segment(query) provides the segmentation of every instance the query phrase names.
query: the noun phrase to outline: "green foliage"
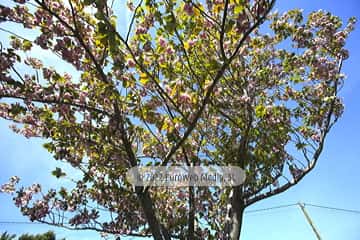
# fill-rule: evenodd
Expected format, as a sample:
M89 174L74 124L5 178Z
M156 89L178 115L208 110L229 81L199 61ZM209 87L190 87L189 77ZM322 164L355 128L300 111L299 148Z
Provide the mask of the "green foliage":
M18 240L56 240L56 237L54 232L50 231L47 232L42 234L33 235L29 234L24 234L20 236Z
M1 240L14 240L16 236L15 234L10 235L8 232L5 232L1 234L0 239Z
M56 236L54 232L50 231L47 232L42 234L35 234L37 235L31 234L23 234L19 236L18 240L56 240ZM11 235L6 232L5 232L0 236L0 240L15 240L16 236L15 234ZM64 238L60 240L65 240L65 238Z
M56 169L52 171L52 175L56 177L57 178L63 177L66 176L66 173L63 172L61 168L57 167L56 168Z

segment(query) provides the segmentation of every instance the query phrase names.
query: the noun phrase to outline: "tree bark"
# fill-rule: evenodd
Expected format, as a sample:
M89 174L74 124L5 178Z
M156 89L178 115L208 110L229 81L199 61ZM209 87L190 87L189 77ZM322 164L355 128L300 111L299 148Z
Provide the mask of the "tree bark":
M242 226L242 223L243 215L245 207L243 203L241 187L237 186L239 187L234 187L232 190L232 195L230 200L229 205L227 220L228 220L227 227L227 239L232 240L239 240Z
M155 240L172 240L166 228L162 226L160 222L157 218L154 208L154 204L150 195L148 191L143 191L146 190L142 187L135 187L135 191L138 199L143 210L148 223L152 234ZM123 114L119 108L120 105L114 104L115 114L115 122L117 127L120 131L122 140L124 144L125 148L129 161L131 167L137 167L137 158L132 150L132 146L128 136L127 131L125 128L125 120Z
M161 225L156 217L153 202L148 192L141 192L137 191L137 195L142 207L150 229L155 240L171 240L171 239L166 229L162 226Z
M194 188L195 187L191 186L189 188L189 207L188 224L188 239L194 239L194 235L195 219L195 205L194 207L195 197Z

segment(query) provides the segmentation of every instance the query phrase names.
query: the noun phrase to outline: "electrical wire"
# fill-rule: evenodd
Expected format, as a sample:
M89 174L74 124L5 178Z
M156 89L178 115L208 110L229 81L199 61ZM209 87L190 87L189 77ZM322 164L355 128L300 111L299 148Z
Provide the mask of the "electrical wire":
M313 207L325 209L339 211L347 212L352 213L360 214L360 210L347 209L343 208L332 207L320 205L312 204L308 203L304 203L304 205Z
M43 224L39 222L32 222L16 221L0 221L0 224L4 225L11 224L20 224L18 225L23 224L28 224L26 225L32 224L30 225L35 224Z
M336 211L339 211L351 213L360 214L360 210L349 209L343 208L333 207L315 204L307 203L302 203L306 206L314 207L319 208ZM286 208L294 206L298 206L298 202L293 204L280 205L266 208L264 208L251 210L247 210L246 209L245 214L250 213L260 212L269 211L276 209ZM4 225L5 224L42 224L44 223L35 222L15 221L17 220L10 221L12 220L2 220L1 222L0 220L0 224Z
M285 205L282 205L265 208L259 209L250 210L246 210L245 213L251 213L258 212L269 211L275 209L285 208L293 206L295 206L298 204L289 204Z

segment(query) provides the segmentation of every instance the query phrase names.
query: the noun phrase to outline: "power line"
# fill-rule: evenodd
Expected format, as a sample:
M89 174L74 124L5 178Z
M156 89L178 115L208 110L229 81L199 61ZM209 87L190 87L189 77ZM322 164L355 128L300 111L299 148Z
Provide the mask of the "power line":
M336 211L348 212L351 213L360 214L360 210L349 209L334 207L326 206L322 205L318 205L309 203L302 203L306 206L308 206L315 207L325 209ZM265 208L250 210L246 210L245 213L251 213L260 212L269 211L277 209L286 208L299 205L297 204L299 203L296 203L292 204L281 205ZM36 222L30 222L11 220L2 220L1 222L0 220L0 224L42 224L44 223Z
M17 221L0 221L0 224L43 224L39 222L31 222Z
M304 205L306 205L314 207L326 209L331 210L340 211L352 213L360 214L360 210L347 209L334 207L325 206L321 205L317 205L308 203L304 203Z
M360 214L360 210L349 209L334 207L326 206L322 205L318 205L309 203L302 203L305 205L313 207L321 208L330 210L347 212L351 213ZM248 210L244 212L246 213L259 212L272 210L274 209L285 208L293 206L297 206L298 205L297 203L295 204L280 205L266 208L252 210Z
M285 208L297 205L298 204L288 204L286 205L282 205L265 208L259 209L250 210L246 210L245 213L252 213L256 212L269 211L275 209Z

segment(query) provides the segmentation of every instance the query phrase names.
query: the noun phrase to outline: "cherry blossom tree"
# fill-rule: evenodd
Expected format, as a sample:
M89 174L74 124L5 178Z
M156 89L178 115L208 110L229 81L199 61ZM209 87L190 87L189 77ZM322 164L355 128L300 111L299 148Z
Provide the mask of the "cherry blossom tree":
M204 1L184 0L141 0L127 4L132 16L127 26L120 25L115 15L117 1L85 0L15 0L6 6L0 6L1 29L11 34L9 41L1 43L0 64L0 117L11 121L13 130L28 138L39 137L46 141L44 146L56 160L66 162L82 173L82 177L74 180L73 188L57 187L45 191L39 184L17 188L19 177L12 177L9 183L2 185L2 192L13 193L15 205L31 220L75 230L89 229L119 236L152 236L155 240L172 239L239 239L244 209L258 201L283 192L295 185L314 168L324 147L324 141L331 128L344 111L338 92L345 81L340 67L349 54L344 47L346 38L353 29L355 20L351 18L345 26L339 18L326 11L311 12L307 17L298 9L282 13L272 12L276 0L208 0ZM176 188L154 187L133 187L123 179L126 171L132 167L145 165L152 166L186 165L191 166L207 165L238 166L246 171L246 180L241 186L227 187L194 187ZM31 52L37 46L58 57L75 68L80 77L75 77L73 72L62 74ZM7 26L14 25L32 30L34 37L13 35ZM60 181L67 174L60 167L52 172Z

